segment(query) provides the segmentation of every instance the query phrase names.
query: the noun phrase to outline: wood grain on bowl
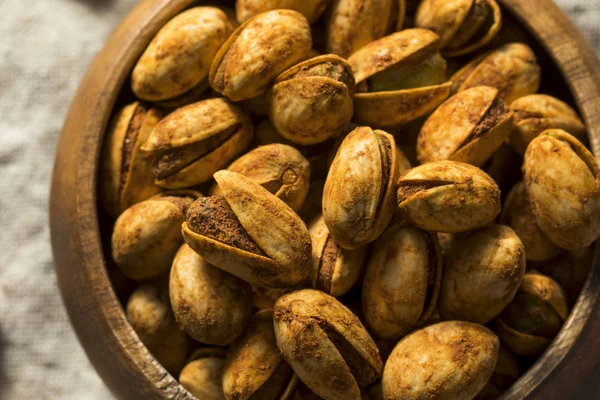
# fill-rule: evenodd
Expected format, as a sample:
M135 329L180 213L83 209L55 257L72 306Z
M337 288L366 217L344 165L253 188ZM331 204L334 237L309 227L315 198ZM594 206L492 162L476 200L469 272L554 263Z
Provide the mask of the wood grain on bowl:
M97 166L104 132L113 108L134 64L154 35L166 21L192 4L194 0L147 0L141 2L117 28L90 67L80 85L64 125L58 145L50 202L50 218L55 266L63 298L73 325L89 358L107 385L117 397L125 399L190 399L194 398L158 363L142 344L127 321L121 305L109 279L103 254L98 218L96 191ZM506 399L598 398L600 391L596 381L600 376L600 256L597 248L594 267L574 309L561 332L548 350L502 398ZM596 157L600 162L600 63L594 51L561 10L550 0L500 0L501 4L525 25L558 66L587 125L590 143Z

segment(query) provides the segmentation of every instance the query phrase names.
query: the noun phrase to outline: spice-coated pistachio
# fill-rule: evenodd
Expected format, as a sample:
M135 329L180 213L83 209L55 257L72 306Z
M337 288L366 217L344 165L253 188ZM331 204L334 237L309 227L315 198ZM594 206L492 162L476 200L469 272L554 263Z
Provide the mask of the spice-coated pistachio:
M389 228L374 244L373 253L367 264L362 289L362 299L363 313L368 327L381 338L396 339L407 334L424 323L428 318L436 304L442 271L440 251L436 236L409 225L405 226L396 225Z
M224 197L212 197L201 199L190 207L182 228L185 241L208 262L254 285L270 287L293 287L306 279L310 271L311 248L311 240L305 224L285 203L249 178L237 173L223 170L213 175Z
M214 348L208 347L196 350L190 357L190 361L183 369L179 377L179 383L198 399L207 400L225 400L221 384L225 360L225 350L220 348Z
M230 343L242 334L249 322L252 311L252 292L249 284L209 264L185 243L175 256L171 270L169 289L171 304L177 322L181 329L194 339L203 343L217 345L226 345Z
M139 102L135 102L120 110L113 119L106 133L100 162L99 191L100 202L107 213L115 217L132 205L147 199L161 190L158 186L154 185L151 166L151 159L139 151L143 143L162 117L161 113L155 109L151 109Z
M439 311L444 318L450 320L462 320L485 324L498 315L513 299L521 283L526 268L525 249L517 234L509 227L501 225L492 225L483 229L456 235L454 246L446 257L439 296Z
M450 233L466 231L481 227L492 222L500 212L500 192L495 182L486 174L478 168L468 164L452 161L439 161L425 164L414 168L399 178L397 198L400 217L426 230Z
M489 330L482 326L468 322L450 321L435 324L414 332L400 341L391 354L385 366L382 381L383 393L386 400L414 399L423 400L435 398L440 400L471 399L483 388L492 374L498 358L499 346L498 338Z
M340 399L357 400L361 398L360 387L365 387L376 381L380 377L383 366L377 347L359 320L352 312L336 299L320 291L309 289L304 289L287 294L278 299L274 308L274 322L277 344L284 358L292 367L301 380L315 393L326 400L335 400Z
M445 160L451 160L464 162L477 166L482 166L508 138L513 129L511 113L502 100L498 96L498 90L491 87L479 86L458 93L448 99L430 115L420 131L417 144L417 157L423 163Z
M217 53L210 70L210 82L213 89L234 101L246 100L265 93L276 77L290 67L305 59L311 50L312 44L310 27L305 17L296 11L288 10L274 10L262 13L248 20L237 28Z
M323 218L334 240L341 246L348 249L359 247L374 240L385 230L393 215L395 184L398 174L395 139L386 132L365 127L359 127L346 136L332 162L323 192Z
M600 169L593 156L576 138L561 130L547 130L531 142L526 151L523 167L525 185L538 226L555 244L566 249L574 249L588 246L600 237Z
M314 23L321 15L329 4L331 0L236 0L236 7L237 20L242 23L258 14L271 10L282 9L290 9L298 12L305 16L309 23Z
M180 95L188 91L207 78L212 61L221 46L233 30L224 12L215 7L195 7L181 13L169 21L158 33L149 45L135 66L132 75L132 89L138 98L153 101L169 99Z

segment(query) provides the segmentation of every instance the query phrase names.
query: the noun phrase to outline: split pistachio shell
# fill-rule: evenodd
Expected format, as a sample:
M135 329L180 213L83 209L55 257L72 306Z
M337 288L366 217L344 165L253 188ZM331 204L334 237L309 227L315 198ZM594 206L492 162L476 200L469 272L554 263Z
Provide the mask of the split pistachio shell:
M214 98L205 100L176 110L160 121L151 133L141 150L156 157L153 169L155 184L167 188L183 188L202 183L210 179L215 172L223 168L245 149L252 141L253 127L250 118L235 105L223 98Z
M510 142L517 152L523 156L529 143L542 132L548 129L561 129L566 131L574 136L581 141L585 140L586 136L586 131L585 126L575 111L567 104L551 96L540 94L535 94L523 97L512 102L510 108L513 113L516 129L510 137Z
M533 271L525 274L523 281L513 301L496 320L496 331L505 346L517 355L524 356L538 356L548 347L561 328L569 313L566 297L561 287L553 279Z
M526 151L523 167L525 185L538 225L551 241L563 248L571 250L588 246L600 237L600 170L592 154L576 138L561 130L547 130L531 142Z
M225 361L225 350L218 348L200 348L192 355L191 360L184 368L179 377L179 381L183 387L187 389L190 393L198 399L207 400L225 400L221 384Z
M318 217L309 227L309 231L312 241L312 269L310 277L312 287L336 297L343 295L353 287L359 278L365 258L366 249L363 246L357 249L349 250L344 249L337 244L332 238L326 225L322 217Z
M212 62L219 49L233 30L225 14L220 9L213 7L195 7L183 12L172 19L159 31L143 54L134 68L132 75L132 88L136 96L141 99L153 101L169 99L181 95L194 87L207 77Z
M261 13L272 10L281 9L288 9L296 11L300 13L312 24L319 18L329 4L331 0L236 0L236 7L237 20L241 23Z
M483 229L457 235L454 246L446 258L442 279L439 300L439 311L444 318L450 320L462 320L485 324L498 315L513 299L521 283L526 268L525 249L517 234L509 227L501 225L492 225Z
M188 338L184 332L180 330L176 323L169 303L168 290L164 290L161 284L146 284L138 287L132 294L128 301L126 308L128 321L142 342L169 373L175 376L181 371L188 355Z
M354 77L350 65L341 57L329 54L315 57L294 66L280 75L268 93L269 117L277 131L285 138L300 145L308 145L315 144L340 135L353 116Z
M504 45L493 51L477 58L457 72L451 79L454 84L454 91L460 91L479 86L490 86L499 89L499 97L509 104L521 97L536 93L540 85L540 67L537 62L534 52L527 45L520 43L512 43Z
M356 248L374 240L384 231L393 216L395 184L398 174L395 139L386 132L365 127L359 127L346 136L337 152L329 171L323 193L323 218L334 240L342 247L348 249Z
M194 339L203 343L217 345L228 345L243 333L249 322L252 311L252 292L249 284L209 264L191 249L188 245L184 244L175 256L170 274L170 299L176 320L181 329Z
M232 163L226 170L247 176L283 201L296 212L301 208L308 193L310 176L310 166L308 160L295 148L282 144L269 144L255 149L247 153ZM214 197L223 195L216 184L211 193Z
M498 90L492 87L480 86L457 93L446 101L430 115L420 131L417 144L417 157L423 163L445 160L451 160L464 162L477 166L483 165L508 138L513 129L511 113L502 100L498 96Z
M449 96L452 84L446 80L446 62L439 54L439 37L428 29L408 29L384 37L367 45L354 53L348 60L354 72L357 85L357 92L354 98L355 119L360 123L371 126L390 127L407 123L431 112Z
M482 47L492 40L500 30L502 23L502 14L499 6L495 0L423 0L418 8L415 19L416 26L433 30L441 37L442 45L445 55L454 57L470 53Z
M233 33L220 49L213 62L210 72L210 83L214 90L234 101L246 100L265 93L276 77L290 67L305 59L311 50L312 44L310 27L305 17L296 11L288 10L274 10L259 14L245 22Z
M397 198L400 217L425 230L449 233L468 231L491 223L500 212L500 191L494 181L485 173L476 167L468 164L452 161L440 161L425 164L414 168L403 175L398 182Z
M436 399L443 400L466 400L474 398L486 384L492 374L498 358L499 348L498 338L488 328L468 322L450 321L435 324L414 332L400 341L391 354L384 368L382 383L384 398L388 400L413 399L418 400Z
M347 58L356 51L366 45L384 36L388 28L387 23L391 16L393 0L333 0L327 24L326 41L326 51Z
M194 203L188 212L186 220L182 228L184 238L191 247L210 263L252 284L268 287L293 287L307 278L310 269L311 247L311 240L305 224L285 203L249 178L237 173L223 170L213 175L224 197L213 197Z
M115 224L112 236L112 255L117 265L127 277L138 280L149 279L155 277L168 270L177 251L182 242L181 225L185 220L185 213L194 200L190 198L170 198L166 197L144 201L136 204L126 210L120 215Z
M347 308L335 298L317 290L305 289L286 294L277 300L274 310L275 334L278 346L283 356L303 382L315 393L326 400L335 400L339 399L358 400L362 397L359 388L369 386L380 377L383 366L377 347L357 317Z
M374 244L373 253L367 265L362 288L362 299L363 313L370 330L380 337L390 339L397 339L407 334L424 323L428 318L436 304L442 271L440 251L436 236L411 226L400 226L396 225L388 229Z
M240 339L233 343L227 354L223 378L223 389L226 400L269 399L277 400L282 398L282 394L293 389L298 380L292 378L294 374L291 368L284 360L277 347L274 330L272 310L263 310L254 315L248 328Z
M570 306L575 303L586 281L593 263L594 250L593 246L566 252L552 259L535 266L536 269L555 280L566 293Z
M508 195L505 201L501 217L502 223L510 226L521 239L525 247L527 259L533 261L542 261L547 260L559 254L561 249L551 241L539 228L528 197L525 185L521 180L513 188Z
M99 191L100 202L107 213L115 218L129 207L149 198L161 190L154 184L151 165L151 159L139 151L142 145L162 117L161 113L155 109L150 109L139 102L135 102L120 110L113 119L106 133L100 162Z

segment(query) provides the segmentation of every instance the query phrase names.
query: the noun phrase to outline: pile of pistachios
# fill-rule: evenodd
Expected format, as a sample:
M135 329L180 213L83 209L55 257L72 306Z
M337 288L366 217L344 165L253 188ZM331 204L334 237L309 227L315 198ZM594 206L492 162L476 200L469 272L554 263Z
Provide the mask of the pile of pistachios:
M116 111L105 137L99 176L99 198L106 215L115 218L111 244L112 257L122 274L137 285L125 308L132 327L156 360L199 399L257 400L310 399L495 399L505 392L548 347L567 319L591 266L593 244L600 236L600 168L586 146L586 128L575 111L560 99L538 93L542 73L531 48L502 30L503 16L496 0L237 0L234 9L197 5L168 20L143 53L131 73L131 89L138 100Z

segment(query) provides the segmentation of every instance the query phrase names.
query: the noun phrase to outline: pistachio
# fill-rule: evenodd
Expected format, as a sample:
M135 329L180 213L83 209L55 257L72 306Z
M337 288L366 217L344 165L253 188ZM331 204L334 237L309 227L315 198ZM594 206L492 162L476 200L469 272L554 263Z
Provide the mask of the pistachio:
M240 25L223 45L215 57L210 70L210 82L213 89L234 101L246 100L265 93L277 76L293 65L306 58L311 49L312 44L310 28L306 19L302 14L291 10L273 10L257 15Z
M168 270L177 251L183 240L181 232L181 225L185 220L185 213L194 200L190 198L162 197L156 199L148 200L135 204L123 212L116 221L112 237L112 255L117 265L127 277L138 280L143 280L155 277Z
M495 182L486 174L478 168L468 164L452 161L438 161L416 167L406 173L399 179L397 197L400 218L408 221L425 230L449 233L468 231L491 223L500 212L500 192Z
M354 98L355 119L361 124L380 127L390 127L407 123L431 112L449 96L452 84L446 80L446 62L439 52L440 43L437 35L430 30L420 29L408 29L382 38L363 47L347 59L354 72L357 86L357 92Z
M559 254L561 249L551 241L539 228L528 197L525 185L522 180L512 188L505 201L502 213L500 218L502 223L511 227L522 241L525 247L527 259L533 261L542 261L547 260Z
M531 271L525 274L523 281L513 301L496 320L496 331L503 344L514 353L521 356L536 356L541 354L550 344L563 325L569 313L566 297L561 287L554 280L535 271Z
M498 96L498 90L492 87L478 86L458 93L451 97L436 109L427 120L420 131L417 144L417 157L423 163L445 160L461 161L477 166L483 165L508 138L513 129L512 116L505 104Z
M329 54L315 57L294 66L278 76L273 86L267 94L267 100L269 107L269 117L276 129L284 138L301 145L308 145L322 142L333 137L340 135L353 116L354 77L350 66L343 58Z
M518 360L514 355L503 346L501 344L497 363L493 373L490 379L484 388L475 398L475 400L495 400L515 382L517 381L521 374Z
M407 334L424 323L429 317L437 301L442 270L440 251L436 236L414 227L396 225L391 227L375 242L372 256L368 262L362 288L362 299L363 311L368 327L381 338L396 339Z
M147 199L158 192L161 189L154 185L151 170L151 160L138 150L162 117L161 113L155 109L150 109L139 102L135 102L120 110L113 119L106 133L100 162L99 191L100 201L105 211L110 215L115 217L134 204Z
M373 341L359 320L352 312L333 297L317 290L305 289L286 294L278 299L274 308L274 322L277 344L284 358L292 367L300 379L317 395L327 400L347 399L352 400L359 400L361 396L359 387L366 387L379 378L383 367L379 353Z
M323 218L334 240L342 247L348 249L356 248L374 240L383 232L391 220L394 208L393 199L398 172L395 139L386 132L365 127L359 127L346 136L337 152L329 171L323 193Z
M534 94L522 97L512 102L510 108L513 113L516 129L510 137L510 143L517 152L523 156L529 143L542 132L548 129L562 129L568 132L581 141L585 140L586 136L586 131L585 126L575 111L567 104L551 96L540 94Z
M210 263L254 285L270 287L292 287L303 281L308 275L310 268L311 240L305 225L297 215L282 201L249 178L237 173L223 170L213 175L224 197L213 197L201 199L191 206L182 229L184 238L191 247Z
M157 34L144 52L134 68L131 79L133 91L138 98L153 101L169 99L181 95L194 87L207 77L212 62L219 49L233 30L224 12L215 7L195 7L181 13L169 21Z
M297 380L291 378L294 374L291 368L283 359L277 347L273 325L273 319L272 310L262 310L253 316L252 321L242 337L232 344L227 354L223 378L223 389L226 399L231 400L262 399L266 400L270 399L279 400L286 391L291 391Z
M283 201L295 211L300 210L309 191L310 167L308 160L295 148L282 144L271 144L256 148L239 158L229 166L226 170L238 173L248 177L263 187ZM212 196L221 196L222 192L216 184L211 192Z
M325 42L326 51L347 58L356 51L366 45L384 36L389 25L385 22L390 20L393 0L333 0L326 26Z
M600 237L600 170L592 154L576 138L561 130L547 130L534 139L527 148L523 165L524 181L538 226L554 243L563 248L571 250L588 246Z
M170 306L167 287L159 283L141 285L134 291L128 301L126 308L127 317L132 327L142 342L167 371L175 377L180 372L186 360L189 343L188 338L184 332L180 330L176 323Z
M214 98L195 103L176 110L158 123L141 149L155 157L153 171L156 185L168 188L180 188L192 186L209 180L213 173L224 167L247 147L252 140L253 128L250 118L236 106L222 98Z
M360 275L365 258L365 247L351 250L347 250L340 247L333 239L322 217L318 217L309 227L309 231L312 241L312 269L310 277L312 287L322 291L335 297L339 297L349 291L356 283Z
M490 86L498 89L500 98L509 104L521 97L536 93L540 85L540 69L534 53L527 45L520 43L511 43L500 47L475 59L460 70L450 79L454 84L453 91L460 91L479 86Z
M526 268L525 249L517 234L509 227L501 225L492 225L481 230L458 234L452 249L446 258L439 297L439 311L443 318L450 320L462 320L485 324L498 315L513 299L521 283Z
M300 13L312 24L319 18L331 1L329 0L246 0L236 0L236 7L237 20L241 23L261 13L272 10L281 9L288 9L296 11Z
M170 295L171 303L176 320L181 329L194 339L203 343L215 345L228 345L243 333L250 320L252 309L252 292L249 284L209 264L191 249L188 245L184 244L175 256L170 274Z
M499 6L495 0L423 0L420 4L415 17L415 26L430 29L437 33L441 38L444 54L454 57L466 54L481 48L493 39L500 30L502 23L502 14Z
M425 400L434 398L439 400L472 399L486 384L492 374L498 358L499 346L498 338L489 330L482 326L468 322L450 321L432 325L412 333L400 341L393 351L385 366L382 381L383 394L386 400L413 399Z
M221 384L225 360L225 350L218 348L202 348L194 352L189 363L183 369L179 377L179 381L183 387L187 389L192 395L199 399L206 400L225 400Z

